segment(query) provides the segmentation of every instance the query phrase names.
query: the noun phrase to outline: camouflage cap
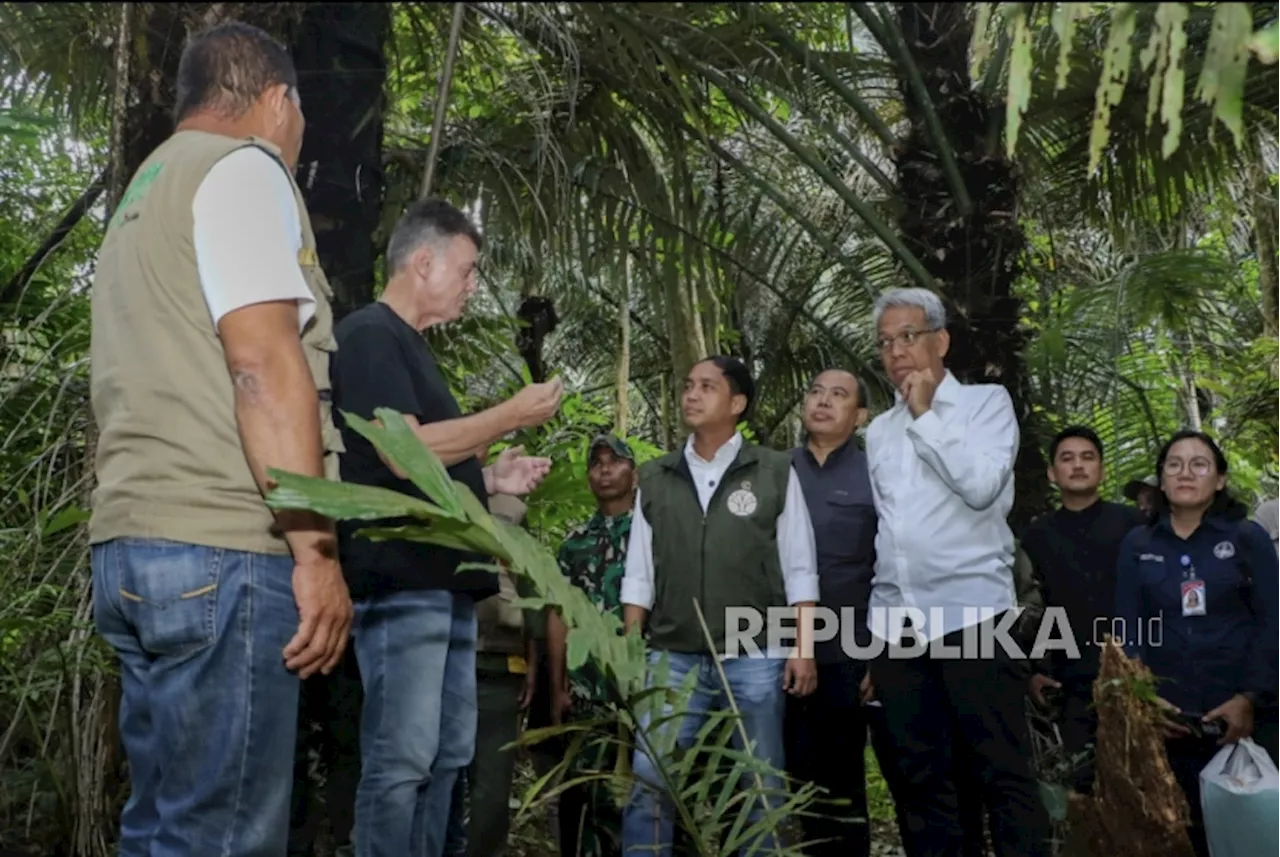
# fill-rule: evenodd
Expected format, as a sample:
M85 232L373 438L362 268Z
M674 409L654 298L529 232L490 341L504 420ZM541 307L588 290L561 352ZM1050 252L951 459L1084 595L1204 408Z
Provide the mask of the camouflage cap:
M603 447L607 447L618 458L634 462L634 455L629 445L613 434L601 434L593 438L588 451L588 460L592 458L596 450Z

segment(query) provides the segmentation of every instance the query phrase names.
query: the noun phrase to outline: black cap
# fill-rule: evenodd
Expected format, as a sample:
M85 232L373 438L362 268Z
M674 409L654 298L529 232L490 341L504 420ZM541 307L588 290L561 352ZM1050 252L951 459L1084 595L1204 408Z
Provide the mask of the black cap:
M589 460L593 457L596 450L602 447L607 447L616 457L634 462L635 460L633 452L627 444L619 438L612 434L601 434L592 439L587 456Z
M1149 476L1142 480L1132 480L1126 484L1123 490L1123 495L1131 501L1136 502L1140 491L1144 488L1158 489L1158 482L1155 476Z

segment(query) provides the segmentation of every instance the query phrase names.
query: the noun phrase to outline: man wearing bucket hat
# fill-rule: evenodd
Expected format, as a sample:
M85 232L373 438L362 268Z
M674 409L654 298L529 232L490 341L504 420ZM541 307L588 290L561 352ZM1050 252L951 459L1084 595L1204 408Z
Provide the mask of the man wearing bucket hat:
M1154 523L1156 497L1159 491L1157 480L1155 476L1149 476L1141 480L1132 480L1126 484L1123 491L1124 497L1134 503L1142 514L1146 523Z

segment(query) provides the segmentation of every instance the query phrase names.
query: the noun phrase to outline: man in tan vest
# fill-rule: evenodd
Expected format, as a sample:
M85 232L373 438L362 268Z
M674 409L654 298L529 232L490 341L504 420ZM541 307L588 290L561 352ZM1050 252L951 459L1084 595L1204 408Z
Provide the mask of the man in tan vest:
M316 263L314 238L293 175L304 126L293 63L285 50L260 30L232 22L192 36L179 63L174 133L143 162L111 218L98 259L92 297L92 405L100 433L90 528L96 626L120 657L122 690L120 732L131 768L132 792L121 817L121 854L279 857L285 853L300 677L329 671L340 661L348 638L353 608L339 567L333 524L309 514L271 512L264 503L268 468L333 477L341 442L330 417L328 363L334 344L327 284Z

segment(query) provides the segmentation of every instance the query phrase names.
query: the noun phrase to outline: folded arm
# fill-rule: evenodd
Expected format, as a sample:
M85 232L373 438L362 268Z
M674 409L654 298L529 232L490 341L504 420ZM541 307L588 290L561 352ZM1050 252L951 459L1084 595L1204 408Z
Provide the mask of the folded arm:
M995 502L1011 478L1019 444L1019 429L1009 394L1003 387L993 386L972 414L948 407L945 418L932 409L925 412L908 426L907 431L916 452L967 505L976 510L986 509Z

